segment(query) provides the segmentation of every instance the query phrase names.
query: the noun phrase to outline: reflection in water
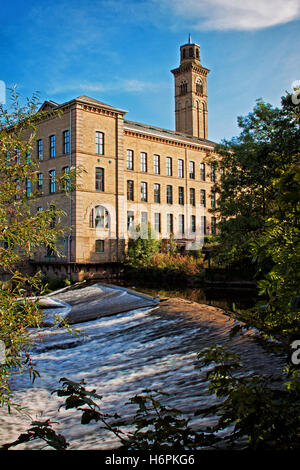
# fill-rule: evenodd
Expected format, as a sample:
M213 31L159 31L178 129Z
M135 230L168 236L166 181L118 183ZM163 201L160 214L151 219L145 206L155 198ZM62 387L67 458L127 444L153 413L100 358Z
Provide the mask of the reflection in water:
M187 287L183 286L179 288L170 284L166 284L154 287L145 282L142 283L136 282L135 285L136 290L146 293L153 296L159 295L161 297L178 297L188 299L201 304L213 305L228 311L233 311L233 304L238 309L247 309L253 307L257 301L263 299L258 296L258 290L252 286L247 288L233 287L209 287L201 288ZM123 285L127 287L132 287L132 284L125 281L120 281L115 285Z

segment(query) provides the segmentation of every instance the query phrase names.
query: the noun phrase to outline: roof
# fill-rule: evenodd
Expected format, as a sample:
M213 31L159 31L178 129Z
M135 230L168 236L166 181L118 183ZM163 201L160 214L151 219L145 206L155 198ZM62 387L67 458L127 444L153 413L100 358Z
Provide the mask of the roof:
M61 105L51 100L46 100L41 106L39 109L39 112L48 110L53 109L60 106Z
M156 136L179 141L184 141L211 148L217 144L215 142L205 139L198 138L190 135L162 128L155 126L149 125L127 120L124 120L124 128L130 130L138 131Z
M124 120L124 128L130 130L143 132L145 134L150 134L155 136L173 140L174 141L184 141L191 144L193 143L199 145L210 148L214 147L216 144L215 142L205 139L198 138L193 136L175 131L162 128L159 127L141 123L128 120ZM48 100L44 102L39 111L50 110L67 104L76 101L80 101L89 104L98 106L112 110L117 112L123 114L127 113L127 111L121 110L112 106L90 97L84 95L80 96L63 104L59 104L51 100Z
M99 106L103 108L109 109L120 113L123 114L127 113L127 111L117 108L85 95L82 95L78 97L67 102L63 103L60 104L55 102L56 101L48 100L44 101L44 102L39 109L39 112L42 111L52 110L53 109L64 106L75 101L80 101L85 103L88 104Z
M127 111L114 107L108 104L102 102L93 98L89 97L85 95L82 95L74 99L77 100L82 101L89 104L97 105L103 107L120 112L125 114Z

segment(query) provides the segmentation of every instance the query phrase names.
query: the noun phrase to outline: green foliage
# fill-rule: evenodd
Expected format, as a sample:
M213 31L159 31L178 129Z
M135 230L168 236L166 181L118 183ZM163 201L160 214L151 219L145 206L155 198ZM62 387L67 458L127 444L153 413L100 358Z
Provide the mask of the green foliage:
M188 419L184 418L182 412L174 408L168 408L161 403L158 398L162 393L155 390L146 390L140 395L136 395L130 399L130 403L139 406L133 421L136 429L133 433L128 433L127 440L123 443L123 447L127 450L171 450L175 451L190 450L194 450L217 443L218 438L202 432L196 432L190 427Z
M229 353L223 348L213 346L201 352L199 356L202 365L207 367L213 363L215 366L207 372L206 376L210 381L210 393L214 393L222 399L221 403L204 410L200 410L195 414L203 416L218 415L218 423L210 430L219 436L220 431L231 427L231 431L222 438L227 448L234 445L242 445L245 449L258 450L300 450L300 422L299 418L300 392L300 371L286 369L286 383L276 382L275 378L253 375L245 376L240 373L241 364L237 355Z
M128 255L126 263L127 266L134 267L136 268L146 266L154 254L159 252L160 246L160 242L156 239L155 234L152 229L149 224L145 234L137 226L137 238L130 238L128 244Z
M69 445L65 439L62 435L56 433L52 428L52 424L49 419L41 422L39 421L35 421L31 423L31 427L24 433L21 434L16 441L6 444L1 447L1 450L7 450L18 445L26 443L30 441L36 440L40 440L45 442L47 446L49 446L57 450L66 450Z
M173 233L171 233L169 238L168 243L167 250L170 255L173 255L177 253L177 247L175 239Z
M11 373L24 368L28 370L33 380L37 376L38 372L34 370L28 351L31 343L28 334L28 328L39 326L41 319L38 301L31 297L44 294L40 274L33 276L26 274L23 268L36 251L48 247L56 251L56 242L65 232L60 223L60 219L64 216L64 212L58 209L54 200L42 212L37 212L36 193L34 189L37 178L38 163L31 157L32 151L36 145L36 132L38 123L43 119L52 117L53 112L37 112L39 98L35 95L22 106L16 88L11 90L11 98L9 107L0 106L0 176L1 182L0 205L0 255L1 277L0 286L0 339L5 345L5 362L0 365L0 404L11 406L9 379ZM25 191L29 181L31 182L31 192Z
M221 232L220 237L219 258L229 263L233 261L251 257L251 244L264 229L267 219L273 216L278 210L277 192L274 183L283 173L293 168L299 155L300 145L300 133L298 125L284 107L277 109L259 99L253 111L247 117L238 117L238 124L242 131L240 136L224 142L216 148L221 158L214 164L223 170L223 177L215 184L215 189L218 195L218 208L210 210L223 219L219 224Z
M224 219L220 224L221 232L219 237L218 258L230 264L236 262L247 267L250 262L256 266L259 292L266 299L248 312L242 314L243 320L249 325L254 325L270 335L279 337L288 343L293 336L300 336L299 322L300 306L296 300L299 296L300 274L299 220L300 212L300 174L299 165L300 143L299 114L297 107L293 107L290 94L282 99L282 109L274 108L258 99L255 109L245 118L239 118L239 124L242 129L241 135L219 147L221 159L217 164L225 170L222 179L216 186L216 190L219 194L218 207L214 212L219 212Z
M119 450L192 450L217 443L219 438L203 432L195 432L189 425L189 420L183 417L182 413L178 410L173 408L169 408L162 404L158 399L160 395L168 395L156 390L145 390L142 393L131 398L128 404L138 406L134 418L128 421L120 419L118 414L111 415L103 414L100 410L100 406L93 400L101 400L101 396L97 394L95 390L87 391L84 386L84 379L79 383L71 381L66 378L61 378L62 388L53 392L66 398L63 406L67 409L74 408L82 411L81 424L88 424L93 420L102 423L103 427L111 432L117 437L120 442ZM134 432L125 430L126 426L134 424L135 428Z

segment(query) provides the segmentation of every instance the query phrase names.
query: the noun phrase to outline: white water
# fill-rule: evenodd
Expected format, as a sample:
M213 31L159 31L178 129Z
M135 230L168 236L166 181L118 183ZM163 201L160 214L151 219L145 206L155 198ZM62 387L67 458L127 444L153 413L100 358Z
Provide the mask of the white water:
M32 419L50 419L59 423L54 426L57 431L62 433L70 443L70 449L99 449L110 448L119 442L108 432L100 429L100 424L80 425L80 411L58 409L63 400L50 392L59 387L58 381L63 376L75 381L85 380L89 389L95 389L102 396L101 407L104 412L117 412L123 417L132 416L134 407L125 405L129 398L146 388L157 389L167 392L170 396L161 400L168 405L191 413L206 404L212 404L213 397L205 395L208 385L205 379L205 371L200 369L196 353L217 341L220 330L215 332L210 328L202 327L200 321L180 315L165 318L158 314L156 307L140 309L76 325L86 336L77 338L60 329L46 328L32 334L39 341L31 356L36 368L41 375L32 385L27 374L15 376L12 386L15 391L15 402L28 407ZM29 427L30 419L25 419L15 412L9 416L3 408L0 412L0 443L10 442ZM17 448L41 448L40 444L34 442ZM203 424L211 425L213 421L207 420Z

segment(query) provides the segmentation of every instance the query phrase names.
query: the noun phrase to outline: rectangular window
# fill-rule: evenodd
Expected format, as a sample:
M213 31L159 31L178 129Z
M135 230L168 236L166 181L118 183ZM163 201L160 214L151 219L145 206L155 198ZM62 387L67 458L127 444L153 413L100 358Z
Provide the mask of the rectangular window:
M179 214L179 233L184 234L185 230L184 223L184 216L183 214Z
M29 197L31 196L31 188L32 186L31 181L32 180L28 179L26 181L26 196Z
M156 203L160 203L160 184L155 183L154 186L154 202Z
M191 232L194 233L196 232L196 217L195 215L191 215Z
M211 220L211 234L214 235L216 234L216 217L212 217Z
M211 164L211 182L215 182L215 165L213 164Z
M172 176L172 159L171 157L167 157L166 160L166 172L167 176Z
M70 170L68 166L62 168L64 177L63 184L64 184L63 187L64 191L70 191Z
M183 205L184 205L184 187L179 187L178 190L178 204Z
M55 170L50 170L49 173L49 191L51 194L55 193L56 189L56 185Z
M180 159L178 161L178 177L183 178L184 176L184 161Z
M141 182L141 201L143 202L147 202L147 183L145 182Z
M189 175L190 179L195 179L195 163L192 161L190 161L189 164Z
M40 192L42 190L43 186L43 173L38 173L37 178L37 188Z
M54 213L51 217L50 225L49 223L50 228L54 228L56 223L56 217ZM55 210L55 206L51 204L49 208L52 212L53 211Z
M200 204L205 207L206 205L206 191L202 189L200 191Z
M134 199L134 184L133 180L128 180L127 183L127 200L129 201L133 201Z
M89 228L94 228L94 209L92 208L89 215Z
M21 163L21 154L20 149L17 149L16 152L16 163L19 164Z
M104 251L104 240L98 240L100 239L96 240L95 241L95 252L98 253L103 253Z
M15 198L16 200L20 200L21 196L20 194L21 190L21 188L19 179L17 179L16 182L16 193Z
M140 157L140 171L143 172L147 172L147 154L145 152L141 152Z
M205 235L206 233L206 216L201 216L201 233Z
M160 174L160 156L158 155L154 155L154 161L153 159L154 165L154 174Z
M200 163L200 177L201 181L205 181L205 165L204 163Z
M141 224L142 226L146 226L147 228L148 222L148 213L146 212L141 212Z
M49 148L50 158L54 158L55 156L55 135L51 135L49 138L49 142L50 150Z
M70 139L69 130L67 130L63 132L63 154L69 154L70 150Z
M194 188L190 188L190 205L195 206L195 190Z
M134 169L133 156L133 150L129 150L128 148L126 158L126 169L128 170L132 170Z
M173 233L173 214L167 214L167 229L168 233Z
M128 232L132 227L133 229L134 223L134 212L132 211L128 211L127 214L127 228Z
M167 185L167 204L173 204L173 194L172 187L171 185Z
M161 214L159 213L155 213L154 216L154 227L156 232L159 233L161 232Z
M37 154L38 160L42 161L43 159L43 140L41 139L40 138L37 142Z
M104 191L104 169L99 167L96 167L95 172L95 190L98 191Z
M211 193L211 208L215 208L216 206L216 198L215 193L213 190Z
M96 154L99 155L104 155L104 133L99 131L96 131L95 140L96 150Z

